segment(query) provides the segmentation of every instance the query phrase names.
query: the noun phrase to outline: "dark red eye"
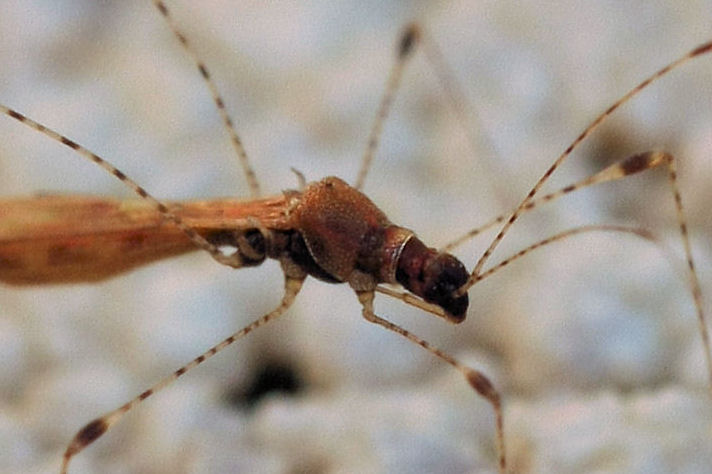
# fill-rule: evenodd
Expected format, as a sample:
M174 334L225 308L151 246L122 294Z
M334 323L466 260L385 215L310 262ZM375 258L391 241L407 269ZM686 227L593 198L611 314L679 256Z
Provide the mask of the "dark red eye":
M451 254L438 254L423 270L423 298L428 302L436 304L448 313L452 318L453 322L461 322L465 317L469 302L467 293L459 297L454 297L454 292L467 281L469 274L462 263Z

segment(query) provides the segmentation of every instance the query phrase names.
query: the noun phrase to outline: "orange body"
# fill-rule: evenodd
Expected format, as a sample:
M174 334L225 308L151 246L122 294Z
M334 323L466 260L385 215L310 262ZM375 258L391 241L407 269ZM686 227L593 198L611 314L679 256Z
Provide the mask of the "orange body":
M220 199L216 200L159 203L161 212L148 200L120 200L102 197L66 195L0 200L0 282L17 285L89 282L99 281L152 262L200 249L190 236L193 232L204 238L208 245L234 247L240 267L259 265L268 257L283 262L287 260L298 267L300 272L331 283L347 283L357 291L373 291L379 283L399 284L412 293L441 308L450 322L462 322L469 304L467 295L454 295L455 291L467 281L468 274L463 264L451 255L426 246L409 230L393 224L365 195L338 178L328 177L306 186L302 192L290 191L280 196L251 200ZM171 214L180 221L168 220Z

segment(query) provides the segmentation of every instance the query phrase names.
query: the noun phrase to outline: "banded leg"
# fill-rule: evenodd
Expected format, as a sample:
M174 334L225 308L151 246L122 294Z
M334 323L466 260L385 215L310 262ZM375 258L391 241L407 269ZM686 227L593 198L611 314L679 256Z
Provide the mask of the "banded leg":
M667 167L669 181L674 200L677 219L686 260L688 279L688 283L695 307L699 333L702 340L709 381L709 389L712 394L712 349L710 345L710 339L703 307L702 294L692 254L682 200L677 181L677 175L674 157L668 153L660 152L647 152L634 155L620 162L615 163L596 174L580 182L562 189L535 201L525 202L520 212L525 212L539 205L568 193L596 183L620 179L633 174L663 165ZM485 271L479 271L470 277L472 284L468 284L467 288L503 265L501 263ZM525 254L533 248L528 248L523 250ZM561 235L557 240L566 237ZM534 248L540 245L536 243Z
M172 32L178 40L183 48L193 61L206 84L225 128L229 135L232 146L236 153L249 187L251 196L256 197L260 196L260 189L258 181L254 171L251 165L243 144L234 127L234 123L227 111L225 107L224 101L213 80L208 69L192 48L186 36L177 26L171 15L169 10L162 0L152 0L154 4L164 18Z
M382 96L376 118L372 126L367 145L362 162L354 187L359 190L362 189L381 136L383 125L389 114L396 93L399 87L405 66L420 36L420 31L417 25L413 24L407 26L400 39L397 58L388 78L386 88Z
M24 124L46 136L68 147L81 156L96 164L108 172L133 191L140 197L152 205L154 209L166 219L172 222L199 248L209 253L218 263L235 268L241 268L244 264L238 252L228 255L223 254L218 247L214 245L200 235L192 228L184 223L182 219L170 211L166 204L156 198L124 173L104 158L72 140L49 128L12 109L0 104L0 112Z
M403 72L407 61L414 51L415 47L422 44L426 59L433 70L450 106L453 110L463 128L469 146L473 154L478 150L477 142L472 131L482 129L476 119L477 115L472 112L473 108L468 102L466 95L455 79L455 75L445 60L444 56L435 42L422 27L416 24L410 24L406 28L400 39L396 61L387 81L386 88L383 93L376 117L372 126L366 148L354 187L361 190L363 186L379 143L383 127L392 107L393 101L400 85ZM490 138L485 133L480 133L479 137L486 149L494 150L495 148Z
M356 291L357 296L362 306L362 315L368 321L402 336L431 353L436 357L451 365L463 375L472 388L492 405L495 417L496 437L499 471L502 474L506 473L506 464L503 415L500 395L486 376L481 372L466 366L453 357L427 342L416 335L393 323L376 315L373 308L374 291Z
M655 81L687 62L697 57L712 51L712 40L699 46L678 59L660 69L632 89L596 118L565 150L546 171L531 189L507 220L501 229L476 263L470 278L457 292L462 295L473 285L485 264L495 249L502 240L512 225L524 211L527 205L543 186L549 178L568 157L574 149L594 131L616 110ZM712 376L712 366L710 372Z
M254 321L222 341L160 381L120 407L93 420L83 427L74 437L68 446L64 454L60 474L67 474L71 459L105 433L129 411L154 394L172 383L190 370L201 364L238 340L258 328L265 325L283 314L293 303L302 286L305 277L296 278L285 275L285 293L279 306L271 312Z
M631 156L610 165L599 172L587 178L536 199L528 202L522 209L522 213L528 212L570 193L592 185L621 179L634 174L654 168L667 163L667 159L663 158L662 153L656 152L646 152ZM501 214L479 227L473 229L445 244L439 251L449 252L483 232L505 221L514 211L505 214Z
M702 340L709 381L709 388L712 394L712 350L704 310L701 289L692 254L684 210L677 180L675 160L673 156L664 152L650 151L631 156L607 167L592 176L537 199L523 202L510 218L532 210L564 195L594 184L621 179L634 174L666 165L671 190L673 194L677 219L686 260L689 287L695 306L698 328ZM522 256L534 249L579 232L574 229L544 240L525 249L485 271L479 270L473 272L467 284L457 291L466 290L476 283L513 260ZM500 215L485 225L472 230L444 246L444 251L448 251L496 224L504 221L506 215ZM585 230L589 225L578 229Z

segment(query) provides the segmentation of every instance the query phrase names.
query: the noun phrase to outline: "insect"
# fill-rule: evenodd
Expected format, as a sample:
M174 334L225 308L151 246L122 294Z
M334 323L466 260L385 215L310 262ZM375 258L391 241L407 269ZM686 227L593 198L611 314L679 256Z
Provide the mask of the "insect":
M538 171L537 170L537 172L538 172Z

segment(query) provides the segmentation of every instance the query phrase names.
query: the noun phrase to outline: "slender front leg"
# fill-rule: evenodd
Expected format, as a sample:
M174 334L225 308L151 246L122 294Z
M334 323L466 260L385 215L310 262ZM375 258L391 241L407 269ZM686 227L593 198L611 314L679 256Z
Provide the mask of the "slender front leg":
M486 399L492 406L495 416L496 441L499 460L499 470L500 474L506 473L506 463L503 418L500 395L486 376L481 372L466 366L451 356L412 333L397 325L376 315L373 309L373 301L376 294L372 289L368 291L357 291L357 296L362 306L362 315L368 321L379 325L404 337L410 341L420 346L438 358L448 363L461 373L478 394Z

